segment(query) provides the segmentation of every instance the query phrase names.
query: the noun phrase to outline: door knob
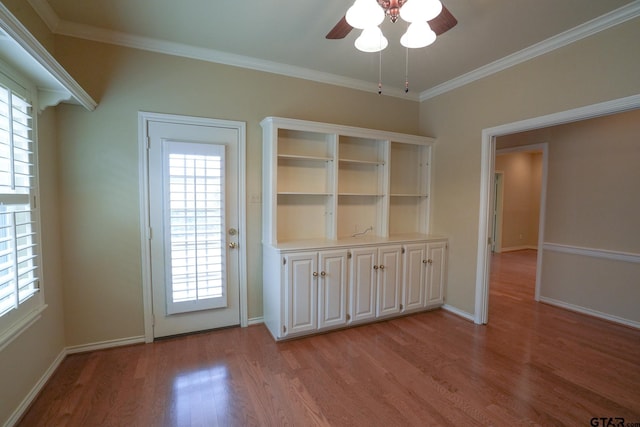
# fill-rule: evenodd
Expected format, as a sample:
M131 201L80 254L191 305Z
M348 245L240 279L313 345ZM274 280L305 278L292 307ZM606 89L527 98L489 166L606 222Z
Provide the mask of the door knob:
M238 247L237 243L234 242L230 242L228 245L229 248L232 249L236 249Z

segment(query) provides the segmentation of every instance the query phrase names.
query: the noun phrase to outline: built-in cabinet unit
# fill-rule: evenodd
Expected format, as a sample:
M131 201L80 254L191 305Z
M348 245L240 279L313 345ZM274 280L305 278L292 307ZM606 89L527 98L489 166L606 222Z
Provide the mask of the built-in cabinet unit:
M289 119L269 117L262 121L263 133L263 221L264 315L267 326L277 340L375 320L439 306L443 303L447 243L446 239L429 235L430 170L432 138L389 132Z

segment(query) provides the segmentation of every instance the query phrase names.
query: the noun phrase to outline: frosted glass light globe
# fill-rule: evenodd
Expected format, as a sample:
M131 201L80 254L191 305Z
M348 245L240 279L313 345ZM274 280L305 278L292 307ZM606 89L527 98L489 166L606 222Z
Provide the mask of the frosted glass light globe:
M441 12L443 7L441 2L438 0L407 0L400 10L400 16L404 21L412 23L420 21L429 21L438 16Z
M352 6L347 10L346 17L347 22L353 27L359 29L363 29L371 27L377 27L384 20L385 14L383 9L378 4L376 0L356 0Z
M377 52L382 50L386 48L388 44L388 40L384 36L381 31L379 27L375 26L376 27L369 27L364 29L361 34L356 40L354 44L357 49L364 52Z

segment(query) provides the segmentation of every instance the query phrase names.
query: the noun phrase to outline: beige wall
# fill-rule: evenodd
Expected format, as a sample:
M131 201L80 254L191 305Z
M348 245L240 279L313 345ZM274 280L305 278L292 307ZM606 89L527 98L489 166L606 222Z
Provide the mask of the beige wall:
M41 318L0 352L0 425L3 425L63 350L65 346L62 278L60 256L60 223L57 174L58 170L56 138L56 117L55 110L50 109L40 116L38 122L40 170L40 204L42 224L41 238L42 242L42 272L45 285L44 290L45 302L48 306Z
M447 304L472 314L474 303L478 224L481 129L635 94L640 88L640 57L637 53L637 42L640 38L640 20L631 21L551 53L421 103L414 102L248 70L149 53L62 37L54 39L23 1L4 2L50 50L56 49L55 56L100 104L92 114L78 107L62 106L43 115L40 125L43 257L48 308L41 320L0 353L0 379L13 387L0 387L0 421L8 418L65 346L143 335L138 196L137 112L141 110L247 121L248 154L247 177L249 198L260 192L261 131L258 122L268 114L434 136L439 137L435 152L432 230L451 236ZM260 204L248 204L249 267L249 317L262 315L260 242L261 226Z
M542 167L542 153L520 152L496 155L495 170L503 172L503 201L502 224L502 239L501 246L503 251L507 250L522 249L526 247L537 247L538 239L540 200L541 171ZM495 143L500 147L500 137Z
M434 166L432 231L450 235L448 287L446 293L446 303L469 313L474 313L476 271L478 247L478 218L480 198L481 138L482 130L487 128L637 94L640 92L640 57L637 53L637 41L640 37L640 19L635 19L506 70L421 103L420 114L421 133L437 137Z
M94 113L72 106L59 107L61 173L61 198L64 206L62 227L64 264L67 345L74 345L144 335L140 251L138 176L138 110L210 117L247 122L247 193L249 201L261 193L261 176L262 134L259 121L270 115L321 121L411 133L418 132L418 103L379 95L373 90L369 93L259 72L63 37L57 40L58 58L65 67L100 103ZM262 317L261 228L261 203L248 203L248 318Z
M582 248L640 254L640 191L638 187L640 180L640 109L610 116L550 128L549 161L545 238L545 242ZM640 264L571 254L566 254L545 250L542 264L541 297L623 319L640 322L638 303L640 299Z
M549 155L547 195L545 218L545 242L572 247L640 254L640 228L637 223L640 216L640 192L637 184L640 180L640 147L638 136L640 132L640 109L608 116L496 138L498 147L548 142ZM637 306L640 296L640 265L622 261L602 259L583 255L560 253L550 250L543 250L540 297L545 300L615 318L619 321L640 322ZM496 169L501 164L497 158Z
M640 109L618 114L550 128L548 188L547 193L547 211L545 233L545 242L557 243L583 247L635 253L640 254Z

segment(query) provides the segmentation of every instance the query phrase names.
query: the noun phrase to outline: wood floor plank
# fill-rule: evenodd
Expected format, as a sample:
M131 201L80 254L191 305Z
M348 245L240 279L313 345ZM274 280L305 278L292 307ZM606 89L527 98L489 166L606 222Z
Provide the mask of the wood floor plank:
M522 251L493 256L491 274L489 325L477 326L442 309L282 343L275 343L263 325L221 330L163 340L159 342L67 356L21 421L20 426L376 426L544 425L563 426L590 425L591 417L623 417L627 423L640 423L640 331L534 301L536 251Z

